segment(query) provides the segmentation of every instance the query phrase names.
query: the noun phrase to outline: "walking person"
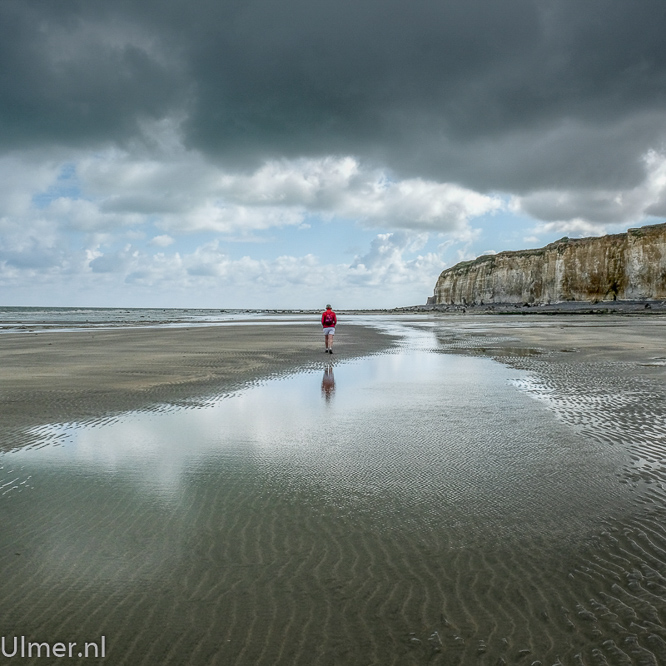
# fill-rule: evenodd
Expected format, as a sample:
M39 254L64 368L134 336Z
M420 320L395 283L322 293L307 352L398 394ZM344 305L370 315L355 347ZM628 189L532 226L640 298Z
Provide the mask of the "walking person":
M326 311L322 314L321 321L325 338L325 353L333 353L332 347L333 343L333 337L335 333L335 327L337 323L337 318L335 313L332 309L330 303L326 307Z

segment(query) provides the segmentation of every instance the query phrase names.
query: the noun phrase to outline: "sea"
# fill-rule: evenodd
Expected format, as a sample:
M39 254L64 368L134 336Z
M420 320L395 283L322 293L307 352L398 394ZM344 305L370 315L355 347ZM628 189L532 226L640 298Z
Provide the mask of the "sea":
M283 318L296 319L308 314L315 314L315 311L299 310L280 311L276 310L225 309L167 308L91 308L69 307L6 307L0 307L0 331L99 328L131 326L162 326L205 325L254 320L258 322L270 316L279 315Z

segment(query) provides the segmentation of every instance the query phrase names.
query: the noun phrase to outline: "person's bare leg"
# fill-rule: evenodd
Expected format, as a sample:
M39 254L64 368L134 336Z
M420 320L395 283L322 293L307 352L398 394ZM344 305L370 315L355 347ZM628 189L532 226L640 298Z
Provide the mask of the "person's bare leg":
M328 348L330 352L331 354L332 352L332 344L333 346L334 335L332 334L330 334L327 336L328 340Z

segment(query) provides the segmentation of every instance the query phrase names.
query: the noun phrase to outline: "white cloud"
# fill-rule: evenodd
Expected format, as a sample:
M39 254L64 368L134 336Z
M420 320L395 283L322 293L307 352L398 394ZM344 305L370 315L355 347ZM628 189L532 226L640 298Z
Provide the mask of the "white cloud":
M124 228L139 227L146 221L140 213L126 213L122 214L104 212L96 202L77 198L59 197L51 202L42 212L44 216L60 223L63 229L87 232L103 231L114 232Z
M607 229L606 225L601 226L579 218L569 220L540 223L535 226L534 230L538 235L555 233L559 235L586 236L597 236L604 235Z
M158 225L173 233L213 232L225 234L238 233L244 233L288 226L299 226L303 220L304 212L290 208L272 207L260 208L226 203L209 199L182 215L164 215Z
M229 234L303 225L308 215L344 218L372 228L438 231L460 236L467 233L468 220L500 209L503 205L499 197L477 193L454 184L417 179L394 180L383 170L366 168L353 157L328 157L267 162L251 174L232 173L205 161L199 153L173 150L167 158L147 159L115 149L88 156L76 162L76 176L81 192L75 197L62 196L51 201L46 212L80 231L139 226L150 220L169 233L211 232Z
M431 253L408 260L404 258L404 254L422 245L423 238L418 236L415 238L404 232L395 232L386 234L380 234L372 241L370 251L361 257L356 257L349 268L348 274L350 282L357 284L363 284L377 286L383 286L411 283L423 285L429 292L437 277L446 265L439 255Z
M220 188L230 199L241 203L257 205L276 205L297 206L318 209L332 209L339 200L342 194L351 188L356 189L364 183L364 178L359 163L352 157L326 157L318 159L309 159L269 161L250 175L221 173L219 181Z
M259 260L246 256L239 259L232 259L224 250L217 240L197 248L192 254L183 257L183 265L188 277L211 279L222 287L236 286L244 288L255 288L259 286L264 290L295 288L320 285L323 281L322 270L337 272L346 268L322 265L318 258L311 254L298 257L283 255L270 260Z
M161 235L153 237L150 242L150 245L154 246L163 247L167 247L175 242L171 236L164 234L166 235Z
M125 288L143 290L147 293L167 293L176 298L189 294L215 294L215 298L225 302L225 307L241 307L253 302L256 307L307 307L338 293L337 300L346 302L345 307L368 305L368 294L378 306L384 306L424 301L445 264L438 253L416 254L427 239L424 234L394 233L376 235L366 254L357 257L349 263L333 263L310 253L298 256L282 255L269 259L258 259L247 256L233 259L218 240L202 244L190 252L151 253L129 244L117 250L89 249L82 256L72 255L70 263L80 277L86 276L88 286L95 285L101 289L113 284L118 294ZM53 286L67 277L57 270L52 275ZM10 273L3 271L4 278L10 279Z
M57 181L58 175L62 167L62 161L34 155L30 153L25 153L20 155L7 155L0 157L0 217L4 216L14 218L23 217L33 205L33 198L39 193L44 192Z
M522 197L515 197L509 207L515 212L521 212L543 222L534 230L540 233L555 231L564 233L597 235L606 233L614 226L639 223L650 215L666 216L666 155L651 150L644 156L645 178L642 183L632 189L615 189L548 190L535 192Z
M281 160L267 163L251 175L224 175L221 179L222 190L231 200L254 205L281 205L304 209L311 212L357 220L367 226L376 227L438 231L453 233L463 232L469 219L498 210L504 205L499 197L480 194L453 184L441 183L420 179L391 180L385 171L366 169L353 157L326 157L321 159Z
M396 229L409 229L438 231L456 233L463 232L470 218L477 217L499 209L502 205L499 198L486 196L454 185L414 179L391 183L378 179L364 192L350 193L346 196L342 209L351 217L357 217L374 226L384 226Z

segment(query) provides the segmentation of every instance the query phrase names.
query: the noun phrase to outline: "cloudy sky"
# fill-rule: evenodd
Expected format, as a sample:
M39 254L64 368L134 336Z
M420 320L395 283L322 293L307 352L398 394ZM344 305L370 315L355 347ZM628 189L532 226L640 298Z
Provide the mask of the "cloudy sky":
M483 253L540 246L563 236L597 235L665 221L666 209L666 9L663 0L257 0L111 0L0 0L0 305L309 308L331 302L337 307L392 307L426 302L442 269Z

